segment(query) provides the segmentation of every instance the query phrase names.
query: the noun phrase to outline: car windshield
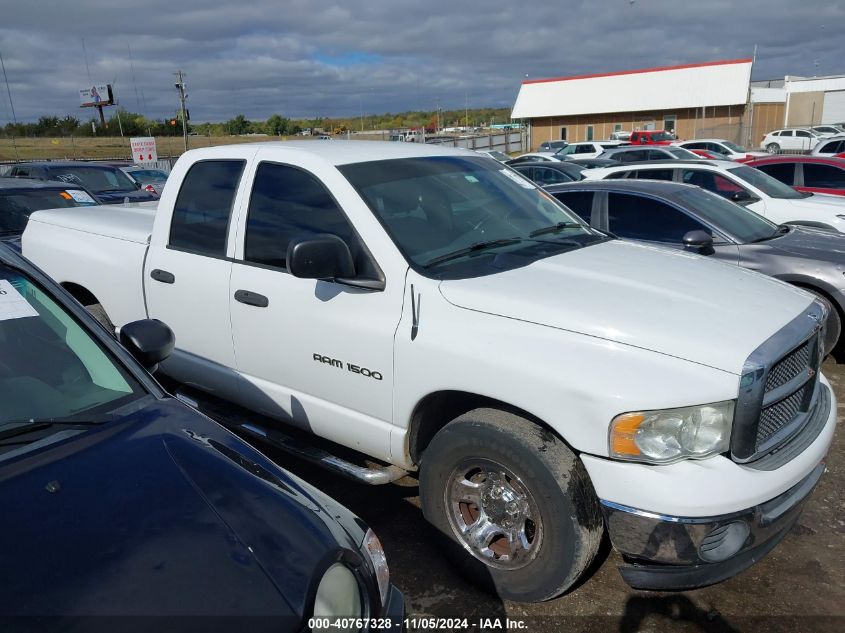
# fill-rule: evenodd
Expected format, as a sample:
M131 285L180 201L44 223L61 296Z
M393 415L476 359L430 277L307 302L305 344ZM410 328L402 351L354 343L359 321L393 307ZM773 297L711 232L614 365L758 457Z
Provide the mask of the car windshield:
M26 226L29 217L31 213L38 210L93 205L98 203L87 193L83 190L69 188L65 190L35 189L33 190L0 190L0 236L16 235L22 233Z
M499 161L504 162L511 159L509 155L499 151L493 150L488 152L489 156Z
M95 193L120 192L130 192L138 190L135 183L119 169L107 167L86 166L60 167L50 168L48 173L51 180L59 180L63 182L80 184Z
M657 132L651 134L651 141L667 141L674 140L674 136L665 132Z
M807 197L809 195L798 191L763 172L755 168L746 166L739 166L739 167L727 169L730 173L758 189L768 196L773 198L788 199L799 199Z
M758 214L739 205L735 204L716 194L701 188L685 188L677 193L677 197L684 205L710 224L734 237L741 243L748 243L771 237L777 234L779 227Z
M158 170L130 170L130 175L137 180L144 181L162 181L167 180L168 175L162 171Z
M532 249L538 244L554 242L582 246L605 238L585 225L575 214L521 175L488 159L462 156L445 156L386 160L351 164L338 167L378 218L405 257L418 268L427 270L440 265L435 262L465 249L474 249L466 256L496 255L505 251ZM547 248L542 256L556 254ZM446 266L460 259L456 258L442 264ZM542 238L536 233L543 230Z
M667 149L668 152L674 156L680 159L686 160L691 159L701 159L701 156L689 150L678 147L674 147L676 148Z
M3 351L0 359L0 432L37 420L72 417L89 422L102 421L108 413L147 394L142 387L82 325L33 280L14 269L0 265L0 345Z
M720 143L732 151L736 153L746 153L748 150L745 148L729 141L724 141Z

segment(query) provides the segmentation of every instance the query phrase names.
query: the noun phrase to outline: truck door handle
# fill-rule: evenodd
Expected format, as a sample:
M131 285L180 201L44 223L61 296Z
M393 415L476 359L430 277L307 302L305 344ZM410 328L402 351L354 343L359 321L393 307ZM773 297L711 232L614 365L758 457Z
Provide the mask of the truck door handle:
M268 307L269 303L269 299L265 296L251 291L239 289L234 294L235 300L239 302L257 307Z
M175 276L170 272L158 269L155 269L150 272L150 277L155 280L163 283L172 284L175 282Z

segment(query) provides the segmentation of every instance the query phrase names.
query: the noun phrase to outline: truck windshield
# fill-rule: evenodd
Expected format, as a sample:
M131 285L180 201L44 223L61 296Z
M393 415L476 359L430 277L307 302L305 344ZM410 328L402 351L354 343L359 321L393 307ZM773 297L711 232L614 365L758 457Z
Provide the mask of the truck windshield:
M584 224L575 214L537 186L511 169L487 158L459 156L442 156L386 160L351 164L338 167L375 214L404 255L419 268L427 268L437 261L446 265L459 260L447 256L468 249L467 257L529 248L532 242L564 241L585 245L605 238Z
M0 265L0 404L0 434L29 421L73 417L90 423L121 406L146 395L142 387L79 322L37 284L16 270Z

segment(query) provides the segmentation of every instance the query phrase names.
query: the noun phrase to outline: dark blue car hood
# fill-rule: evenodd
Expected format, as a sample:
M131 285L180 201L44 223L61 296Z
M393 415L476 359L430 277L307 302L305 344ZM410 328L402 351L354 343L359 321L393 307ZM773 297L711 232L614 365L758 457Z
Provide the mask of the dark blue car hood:
M2 508L0 562L5 580L0 596L0 615L242 615L270 617L274 622L301 623L322 570L338 558L342 549L358 551L354 540L324 509L314 492L236 437L176 400L149 399L148 405L118 422L109 423L55 444L0 463L0 504Z

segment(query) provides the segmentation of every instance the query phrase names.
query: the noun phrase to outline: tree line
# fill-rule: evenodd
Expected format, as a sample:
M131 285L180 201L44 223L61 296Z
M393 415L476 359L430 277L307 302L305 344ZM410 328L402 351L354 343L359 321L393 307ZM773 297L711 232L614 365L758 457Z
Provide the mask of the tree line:
M240 114L224 122L189 123L189 131L193 134L212 136L263 134L274 136L290 136L307 129L333 134L347 132L416 128L457 127L485 127L492 123L506 123L510 114L507 108L479 108L467 110L414 111L352 117L319 117L311 119L291 119L276 113L264 120L251 120ZM121 108L111 112L103 129L98 119L83 120L70 114L62 118L55 116L42 116L35 122L8 123L0 129L0 137L10 138L41 137L144 136L178 136L182 134L181 112L168 119L152 119Z

